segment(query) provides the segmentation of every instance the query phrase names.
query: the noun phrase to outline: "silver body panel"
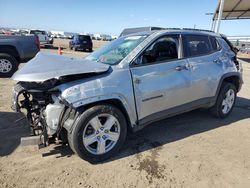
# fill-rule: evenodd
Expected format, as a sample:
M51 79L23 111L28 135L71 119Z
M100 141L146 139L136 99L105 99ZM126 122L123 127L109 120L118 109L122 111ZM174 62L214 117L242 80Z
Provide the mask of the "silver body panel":
M19 70L13 75L12 79L19 81L34 82L43 82L50 79L62 77L63 76L80 74L89 73L99 73L104 72L108 70L110 66L108 65L81 59L77 58L72 58L63 56L48 54L38 53L34 58L24 65L24 67Z
M187 60L178 60L165 63L154 64L131 68L132 75L134 80L140 80L139 84L135 82L135 95L137 107L138 115L139 119L144 118L152 114L190 102L191 102L192 98L191 96L185 94L191 92L190 74L190 70L177 71L175 68L178 66L187 66Z
M230 56L232 53L223 48L219 51L214 53L192 58L181 59L149 65L134 67L130 67L131 64L146 47L161 35L195 33L192 31L169 31L161 31L153 32L139 45L131 52L117 65L111 66L84 60L74 59L40 54L14 75L13 79L21 81L33 81L42 82L46 80L72 74L95 73L102 73L102 74L81 79L62 84L56 87L62 92L60 97L76 108L95 102L111 99L119 100L123 105L127 113L132 126L136 125L141 120L147 117L160 112L206 98L210 98L215 97L219 86L220 80L224 74L238 72ZM177 66L187 67L180 71L175 70ZM220 36L214 33L208 35ZM202 32L198 32L194 34L202 34Z

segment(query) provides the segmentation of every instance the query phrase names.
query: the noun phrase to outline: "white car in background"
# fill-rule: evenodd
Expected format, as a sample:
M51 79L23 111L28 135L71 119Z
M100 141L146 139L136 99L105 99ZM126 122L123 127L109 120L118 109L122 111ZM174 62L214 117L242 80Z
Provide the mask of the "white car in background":
M101 40L106 41L111 41L112 39L113 38L109 35L105 34L101 34Z
M39 39L40 43L40 46L46 47L51 46L50 39L50 38L47 33L47 32L43 30L31 29L33 30L29 30L28 35L37 35Z
M100 34L94 34L94 39L97 40L101 40L102 39Z

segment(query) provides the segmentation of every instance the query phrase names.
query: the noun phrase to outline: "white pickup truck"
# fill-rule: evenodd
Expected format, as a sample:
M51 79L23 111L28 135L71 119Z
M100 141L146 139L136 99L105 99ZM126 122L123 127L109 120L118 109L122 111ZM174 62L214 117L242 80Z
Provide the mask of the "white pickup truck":
M33 29L35 30L31 29L33 30L29 30L28 35L37 35L39 39L40 43L40 46L46 47L51 46L50 40L49 40L50 38L47 33L46 31L42 30L37 30Z

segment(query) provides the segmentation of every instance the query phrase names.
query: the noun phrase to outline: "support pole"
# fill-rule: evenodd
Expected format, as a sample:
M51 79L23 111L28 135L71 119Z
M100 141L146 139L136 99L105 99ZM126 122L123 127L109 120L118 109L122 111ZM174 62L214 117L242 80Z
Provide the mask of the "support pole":
M220 0L220 5L218 17L217 24L216 32L219 33L221 21L223 11L224 5L224 0Z
M212 23L211 30L214 31L215 31L215 26L216 20L214 19L213 18Z

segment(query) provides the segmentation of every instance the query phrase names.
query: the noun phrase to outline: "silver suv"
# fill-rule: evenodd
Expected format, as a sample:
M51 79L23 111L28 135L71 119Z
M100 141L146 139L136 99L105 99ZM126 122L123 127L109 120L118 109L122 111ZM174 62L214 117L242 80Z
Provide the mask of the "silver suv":
M162 119L198 108L207 108L217 117L224 118L231 112L235 103L237 93L240 89L242 84L242 74L241 66L236 58L236 53L228 40L223 36L212 32L177 29L167 30L151 31L124 36L95 51L83 59L77 59L54 55L48 55L40 53L14 75L13 79L18 81L13 90L13 109L18 112L22 108L28 110L26 114L31 126L32 134L42 136L43 144L47 145L52 138L57 138L69 143L71 149L82 158L92 162L102 161L114 155L123 146L128 130L136 131L149 124Z

